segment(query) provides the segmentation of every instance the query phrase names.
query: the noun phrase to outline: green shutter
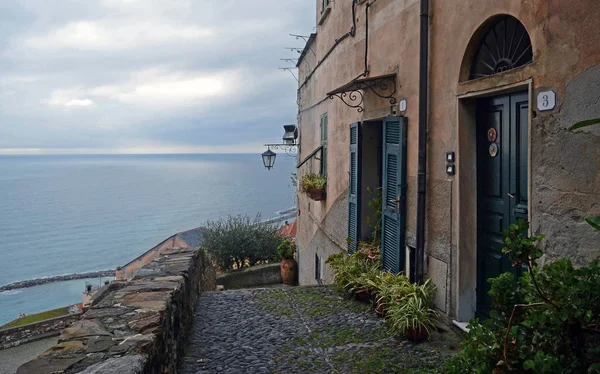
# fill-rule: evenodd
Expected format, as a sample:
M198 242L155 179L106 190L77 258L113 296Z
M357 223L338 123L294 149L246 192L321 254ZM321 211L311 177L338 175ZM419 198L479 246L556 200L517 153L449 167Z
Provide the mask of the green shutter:
M348 252L353 253L357 250L360 230L359 227L359 207L360 177L360 157L359 153L360 133L360 123L354 123L350 125L350 138L349 183L349 202L348 225Z
M327 176L327 146L328 124L328 114L326 113L321 116L321 122L320 126L321 130L321 144L323 147L321 157L322 155L320 174Z
M386 117L383 122L384 143L383 158L384 169L383 173L382 214L382 260L384 269L394 273L404 271L405 265L405 236L406 214L406 138L407 126L405 117Z

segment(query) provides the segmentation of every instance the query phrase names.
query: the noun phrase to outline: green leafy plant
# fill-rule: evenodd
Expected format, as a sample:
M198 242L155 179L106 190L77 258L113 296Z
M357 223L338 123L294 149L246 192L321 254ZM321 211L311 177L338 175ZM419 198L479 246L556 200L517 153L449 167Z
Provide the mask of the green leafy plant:
M359 289L371 289L367 281L380 271L380 262L371 258L360 251L347 256L342 253L332 255L327 259L326 263L330 265L334 274L334 286L341 292L350 294Z
M447 362L446 370L450 373L600 373L600 282L600 260L595 260L585 267L575 268L569 259L560 259L540 267L537 262L543 254L539 247L542 236L527 236L529 225L520 220L505 232L505 251L521 276L517 277L510 272L489 280L492 286L489 293L492 298L494 309L487 320L480 322L476 320L470 321L468 338L462 343L462 352Z
M595 118L597 119L593 119L581 121L571 126L571 127L567 130L572 131L582 128L598 124L600 124L600 118Z
M312 173L306 173L302 178L300 182L300 187L302 192L308 193L312 191L319 190L324 190L327 181L325 176L320 174Z
M434 322L438 315L432 308L428 301L414 292L401 299L392 298L388 306L386 315L390 322L391 328L402 334L406 334L411 331L419 332L424 330L429 334L435 327Z
M277 248L284 239L278 235L278 228L274 225L262 223L259 214L253 219L247 216L230 216L226 219L222 219L215 221L208 221L205 226L202 245L218 268L222 271L228 271L258 264L279 261L280 257Z
M296 252L296 246L291 240L287 239L286 239L281 242L277 248L279 255L281 259L293 259Z
M334 274L334 284L339 291L348 294L365 292L371 295L376 294L376 310L388 318L393 329L403 334L407 333L413 330L419 331L423 330L429 333L438 314L433 310L433 298L437 288L429 280L421 285L411 283L407 277L402 274L393 274L382 270L380 258L373 259L365 248L347 256L341 253L330 256L326 263L330 265Z
M593 216L585 218L585 221L597 231L600 231L600 216Z

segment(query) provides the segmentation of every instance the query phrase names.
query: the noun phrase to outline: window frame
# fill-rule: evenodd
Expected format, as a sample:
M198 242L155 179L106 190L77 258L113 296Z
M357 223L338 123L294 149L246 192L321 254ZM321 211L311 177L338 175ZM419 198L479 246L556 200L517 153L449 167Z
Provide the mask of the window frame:
M328 156L327 158L328 140L328 113L326 112L321 115L320 120L320 143L322 147L321 156L321 166L320 173L325 176L327 176L327 164Z

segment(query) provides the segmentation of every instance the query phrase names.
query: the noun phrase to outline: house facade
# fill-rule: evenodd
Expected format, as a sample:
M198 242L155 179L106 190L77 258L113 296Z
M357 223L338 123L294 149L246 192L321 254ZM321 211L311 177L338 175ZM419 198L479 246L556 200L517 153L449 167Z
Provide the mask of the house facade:
M582 265L600 255L600 235L585 224L584 217L600 213L600 125L571 133L567 129L578 121L600 117L600 7L597 0L493 0L370 0L318 0L316 32L311 36L299 60L298 121L300 147L298 177L311 172L327 174L326 200L314 201L302 192L298 194L297 242L301 284L331 283L332 275L324 260L333 253L355 250L359 240L367 240L371 231L366 218L374 213L367 203L382 191L382 246L384 267L392 271L404 271L416 279L428 277L437 285L436 307L462 322L489 309L487 279L511 268L502 252L502 231L519 218L528 219L532 232L547 234L544 245L547 260L565 256Z

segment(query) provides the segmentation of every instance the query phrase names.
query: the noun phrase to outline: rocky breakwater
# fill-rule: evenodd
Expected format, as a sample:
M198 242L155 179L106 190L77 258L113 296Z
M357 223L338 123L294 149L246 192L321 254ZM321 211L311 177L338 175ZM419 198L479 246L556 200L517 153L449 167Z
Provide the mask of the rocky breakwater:
M0 287L0 292L23 288L31 287L49 283L72 280L93 278L114 277L115 275L115 270L107 270L103 271L99 271L83 273L78 273L65 275L53 276L21 281L11 283Z
M50 337L59 335L61 330L67 327L81 317L80 313L65 316L25 325L4 330L0 330L0 350L9 348L28 343L43 339Z
M197 248L184 249L172 249L164 252L161 256L142 268L132 280L127 282L113 282L97 295L90 308L82 315L81 319L62 331L58 344L35 359L19 367L16 374L43 373L120 373L124 374L143 373L175 373L183 355L184 345L191 327L200 291L215 290L215 271L204 251Z

